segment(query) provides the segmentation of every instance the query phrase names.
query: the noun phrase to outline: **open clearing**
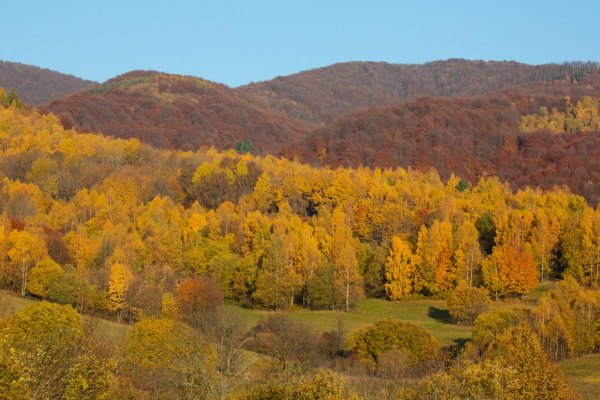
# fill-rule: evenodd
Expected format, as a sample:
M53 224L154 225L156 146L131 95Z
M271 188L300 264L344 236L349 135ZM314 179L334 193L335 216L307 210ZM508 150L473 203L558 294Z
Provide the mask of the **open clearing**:
M375 299L367 299L360 302L356 308L347 313L342 311L313 311L301 309L294 311L285 311L286 315L295 320L303 322L311 326L318 332L335 330L341 320L346 331L351 331L374 322L382 318L392 318L416 323L430 330L442 345L452 345L469 339L471 335L471 327L452 324L444 300L417 300L393 302ZM250 325L256 324L261 318L265 318L274 313L269 311L244 309L236 306L226 306L230 309L237 309L247 316Z
M594 400L600 398L600 354L592 354L586 356L561 362L560 366L562 370L567 376L573 387L582 397L583 400Z

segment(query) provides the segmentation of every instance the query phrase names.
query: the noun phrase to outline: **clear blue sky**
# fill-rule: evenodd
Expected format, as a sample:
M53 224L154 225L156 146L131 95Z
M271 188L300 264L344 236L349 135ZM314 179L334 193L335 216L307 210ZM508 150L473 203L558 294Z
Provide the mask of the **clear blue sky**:
M233 86L345 61L384 61L396 63L417 63L450 58L513 60L534 64L572 60L600 60L600 0L526 1L498 0L448 1L321 0L271 1L252 0L176 1L13 0L2 2L0 9L0 59L42 66L86 78L101 81L133 69L149 69L199 76Z

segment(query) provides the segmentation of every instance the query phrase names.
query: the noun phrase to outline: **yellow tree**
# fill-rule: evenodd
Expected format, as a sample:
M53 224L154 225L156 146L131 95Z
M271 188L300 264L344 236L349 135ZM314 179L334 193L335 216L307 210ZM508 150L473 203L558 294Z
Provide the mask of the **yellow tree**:
M455 235L455 240L456 248L454 252L454 258L459 278L465 282L470 286L477 285L481 274L481 262L483 257L479 240L479 233L473 221L467 220L459 226Z
M534 220L534 214L529 210L518 210L514 209L507 212L502 213L496 222L496 236L495 241L496 245L510 245L520 251L526 251L530 252L529 241Z
M581 217L577 231L580 239L581 253L581 277L583 282L591 286L597 287L600 282L600 211L591 209L586 209Z
M358 246L358 242L353 236L352 231L346 220L346 214L338 208L333 211L331 222L330 258L335 269L334 273L337 298L343 299L346 312L348 312L351 304L363 296L362 285L362 278L358 270L358 263L356 257L356 250Z
M42 157L37 159L33 162L30 170L27 174L27 180L37 185L43 192L52 197L58 196L60 171L58 164L55 160L47 157Z
M422 289L431 294L436 294L450 289L455 286L458 278L451 258L453 245L452 227L449 221L445 221L441 222L436 219L429 230L424 225L419 232L416 252L419 262L417 270L417 288Z
M294 271L291 264L291 260L289 249L286 245L286 236L277 230L271 236L264 260L257 274L256 289L253 294L253 298L264 306L275 309L292 305L293 304L294 296L301 287L301 278Z
M268 217L261 214L260 211L254 211L247 214L242 224L242 244L241 249L244 256L247 257L256 265L260 264L265 255L268 245L271 232L271 221Z
M530 239L534 215L531 211L513 209L500 215L496 223L496 232L495 245L491 255L485 259L482 265L484 284L497 298L501 295L522 295L534 288L537 284L538 280L537 268L532 253Z
M486 358L496 359L505 366L517 370L516 381L510 383L514 391L512 397L509 392L507 398L530 399L574 399L579 398L571 390L566 380L558 368L550 362L540 345L537 335L525 322L515 327L508 329L500 335L495 344L487 351Z
M313 228L291 212L290 207L284 203L281 208L278 216L273 222L273 232L270 236L268 245L257 275L256 290L253 296L263 304L275 308L288 305L292 305L296 296L302 296L303 304L307 302L306 293L306 286L318 268L321 257L317 241L314 236Z
M147 203L143 211L135 220L135 228L140 237L143 241L145 246L149 251L149 256L152 261L160 265L168 265L177 271L181 271L184 265L183 252L183 242L182 238L187 224L182 215L182 207L179 205L175 205L169 197L157 197Z
M22 231L12 230L8 237L9 244L8 257L13 267L12 269L22 296L24 296L26 292L28 276L32 268L36 266L42 259L48 255L46 245L44 241L36 235L26 231Z
M552 269L552 265L556 248L559 242L559 236L562 228L562 224L555 210L547 211L543 208L535 211L535 217L531 231L530 247L532 255L539 268L539 275L541 282L550 275Z
M397 236L392 237L392 245L385 264L385 271L386 281L385 288L388 298L392 300L398 300L410 294L414 290L415 271L418 260L411 250L409 243Z
M64 241L75 264L75 276L77 287L76 301L77 309L81 311L82 307L86 304L86 298L82 289L88 277L97 256L101 251L102 243L101 231L92 231L93 235L88 235L88 230L83 225L79 225L76 230L68 232L64 237ZM106 235L110 238L110 233Z
M7 279L10 274L8 268L9 263L8 262L8 237L11 229L9 220L5 212L0 215L0 277Z
M284 204L273 224L273 232L270 236L264 259L257 274L256 288L253 297L267 307L278 308L292 305L295 297L301 290L303 283L301 270L298 266L299 257L297 237L292 237L289 229L295 229L294 225L302 224L301 220L292 214L288 205Z
M109 310L116 313L117 319L119 322L122 318L122 313L126 306L125 297L126 292L133 277L124 264L120 263L112 263L109 268L110 274L108 286L108 290L109 302L108 306Z

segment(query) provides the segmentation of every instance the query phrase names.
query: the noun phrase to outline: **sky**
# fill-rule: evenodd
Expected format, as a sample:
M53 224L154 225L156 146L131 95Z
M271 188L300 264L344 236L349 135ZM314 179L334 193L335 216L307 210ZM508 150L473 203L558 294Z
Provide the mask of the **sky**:
M578 60L600 61L600 1L508 0L451 1L321 0L272 1L262 0L169 1L105 0L19 0L2 2L0 9L0 60L22 62L101 82L131 70L146 69L197 76L234 86L260 81L309 69L347 61L382 61L394 63L418 63L451 58L494 60L512 60L532 64Z

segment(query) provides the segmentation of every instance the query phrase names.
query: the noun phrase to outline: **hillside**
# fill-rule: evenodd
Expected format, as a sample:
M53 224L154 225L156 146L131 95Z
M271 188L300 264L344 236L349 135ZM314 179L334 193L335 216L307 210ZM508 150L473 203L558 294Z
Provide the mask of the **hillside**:
M279 154L302 161L337 166L413 167L424 170L434 166L445 179L454 172L475 183L484 174L498 176L519 187L531 185L549 188L555 185L566 185L595 204L600 193L598 182L600 167L597 156L600 151L597 135L557 136L539 132L525 135L518 129L522 115L538 112L539 107L564 109L565 95L577 100L587 95L600 96L600 76L597 63L573 63L534 66L512 62L495 62L448 60L419 65L401 65L381 63L344 63L234 89L197 78L137 70L85 91L52 101L41 109L57 114L65 127L126 138L135 137L159 147L192 150L205 146L226 149L238 146L256 153Z
M27 103L33 105L41 104L88 88L96 82L94 82L78 78L74 76L61 73L47 69L37 67L13 62L0 61L0 87L2 87L7 91L13 90L17 92L18 96Z
M412 167L423 170L435 167L443 178L448 178L453 172L475 183L484 174L497 176L518 187L529 185L550 188L555 185L566 185L595 204L600 193L600 186L594 182L600 182L600 134L596 132L584 134L553 134L549 132L524 133L519 130L520 116L538 109L541 103L550 107L561 107L565 99L551 97L531 98L477 98L427 98L386 108L377 108L359 112L341 118L331 125L313 133L301 143L288 149L286 156L313 163L334 166L351 166Z
M576 399L552 363L598 352L595 328L599 323L597 250L600 245L600 212L578 196L561 189L513 191L496 177L482 179L470 188L458 176L443 181L435 171L423 172L411 169L316 168L285 159L203 149L193 152L161 150L134 139L123 140L63 128L58 118L13 103L0 109L0 289L50 301L32 304L0 320L0 392L27 398L40 387L46 390L38 398L226 398L237 390L253 393L280 373L326 369L368 400L410 388L419 393L448 380L462 399L462 376L486 376L489 363L494 362L492 380L515 379L515 387L497 387L490 398L517 398L527 384L546 398ZM467 119L485 125L486 113L476 117L478 108L504 116L507 130L516 112L508 101L460 100L475 111ZM461 354L484 354L484 358L465 365L453 362ZM515 365L533 365L546 379L515 371ZM135 324L130 328L108 321L83 318L76 312ZM0 291L0 316L24 301L6 302ZM290 398L286 387L273 394L245 399ZM194 85L201 90L203 81L178 79L174 83ZM329 378L317 378L309 387L321 387ZM582 391L595 390L587 381L577 383ZM416 116L427 117L426 108L415 107ZM302 384L296 393L312 393ZM207 387L219 396L204 396ZM342 392L335 400L353 398ZM488 390L486 380L475 389ZM548 278L564 280L549 285ZM470 348L462 348L471 335Z
M239 96L236 92L224 85L196 78L148 71L136 71L120 76L88 90L53 101L41 108L58 115L65 126L93 132L101 132L110 136L126 138L135 137L159 147L193 150L205 145L223 149L234 147L238 142L248 139L257 151L276 152L292 140L300 138L313 128L310 124L292 120L283 114L271 110L258 101Z
M453 59L445 61L436 61L421 65L393 64L381 62L353 62L336 64L238 88L240 93L261 98L270 107L283 111L292 117L315 122L331 122L342 115L367 107L388 106L401 101L427 96L472 96L512 89L529 94L538 93L560 94L581 97L587 90L600 90L599 68L597 63L581 63L530 65L515 62L475 61Z

